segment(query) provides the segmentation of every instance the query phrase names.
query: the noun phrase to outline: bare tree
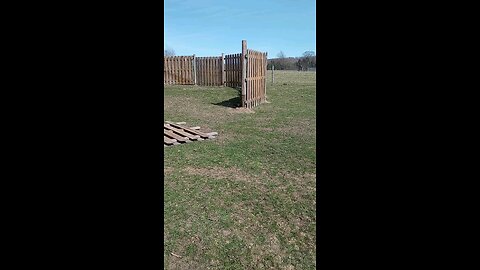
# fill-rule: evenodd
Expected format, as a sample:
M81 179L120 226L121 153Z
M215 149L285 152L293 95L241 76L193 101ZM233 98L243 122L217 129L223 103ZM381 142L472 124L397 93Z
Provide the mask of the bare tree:
M316 67L316 59L315 52L311 51L307 51L303 53L303 54L297 62L297 64L296 64L299 71L301 70L304 71L308 70L309 67Z
M164 52L164 56L175 56L175 51L172 49L165 49Z
M286 67L286 56L284 52L282 51L280 51L277 55L277 60L275 62L275 69L282 70L284 70Z

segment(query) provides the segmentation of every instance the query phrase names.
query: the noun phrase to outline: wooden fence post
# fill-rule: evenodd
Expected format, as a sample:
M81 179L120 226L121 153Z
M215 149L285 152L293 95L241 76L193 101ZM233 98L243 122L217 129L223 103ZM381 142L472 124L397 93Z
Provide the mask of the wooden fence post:
M273 64L272 65L272 84L274 84L274 72L275 68Z
M194 81L194 85L197 85L197 80L196 65L196 58L194 53L193 58L193 67Z
M221 85L224 86L225 86L226 82L225 75L225 68L224 57L224 53L222 53L221 58L221 72L222 80Z
M267 95L267 72L268 68L267 70L268 62L268 52L265 52L264 57L265 55L265 71L264 75L265 73L264 89L264 100L266 103Z
M247 92L246 85L246 64L247 46L247 42L246 40L242 40L242 45L241 62L242 70L241 89L242 93L241 102L242 102L241 107L247 107L246 100L246 90Z

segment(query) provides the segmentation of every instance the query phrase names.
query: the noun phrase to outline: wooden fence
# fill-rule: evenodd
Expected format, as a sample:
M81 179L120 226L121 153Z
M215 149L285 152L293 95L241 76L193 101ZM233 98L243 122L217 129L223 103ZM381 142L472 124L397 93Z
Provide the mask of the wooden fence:
M246 68L246 85L245 98L241 100L243 100L243 106L247 108L252 108L257 106L262 103L266 102L266 73L267 59L267 55L268 54L248 49L246 51L247 70Z
M195 59L196 63L196 67L197 85L208 86L224 86L223 79L223 69L224 71L223 62L223 56L221 57L199 57Z
M241 77L242 79L242 77L241 54L234 54L230 55L226 55L225 58L225 86L235 88L241 88L242 82Z
M187 85L191 85L195 84L194 64L193 62L195 57L193 56L174 56L170 57L164 57L164 84L173 85L180 84Z
M247 44L244 39L242 42L242 53L238 54L224 55L217 57L174 56L170 57L164 57L164 84L171 85L179 84L184 85L219 86L224 86L241 89L241 107L252 108L262 103L266 102L266 81L267 53L247 49Z

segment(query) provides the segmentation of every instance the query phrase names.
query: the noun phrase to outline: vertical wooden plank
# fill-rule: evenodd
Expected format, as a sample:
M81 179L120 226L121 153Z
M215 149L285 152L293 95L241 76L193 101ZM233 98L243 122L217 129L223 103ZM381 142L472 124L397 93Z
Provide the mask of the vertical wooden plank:
M207 72L208 67L207 63L206 58L202 58L202 73L203 81L203 85L207 86L208 84L208 77L205 75L207 75L206 71Z
M258 87L258 54L259 53L255 52L255 60L254 74L255 78L254 82L255 86L254 85L255 97L255 106L258 106L258 96L259 98Z
M202 57L202 85L204 85L205 87L206 83L206 79L205 75L206 65L205 59L206 58Z
M196 67L197 71L196 72L197 76L196 80L198 85L202 85L202 77L201 73L202 71L201 62L202 64L201 59L201 57L196 57Z
M265 61L264 66L264 102L268 101L267 100L267 81L265 80L267 80L266 76L267 78L267 73L268 57L268 52L266 52L264 57Z
M175 83L175 59L173 56L171 60L172 68L171 72L172 78L172 85L176 84Z
M213 58L212 60L214 64L214 67L212 71L213 78L213 82L215 83L213 83L216 87L218 84L218 60L217 58Z
M182 57L177 57L178 69L178 81L177 83L181 85L183 81L182 80L182 74L183 76L182 67Z
M163 68L166 70L166 81L168 85L169 83L169 65L168 58L166 57L164 62L166 67Z
M202 56L202 77L203 85L207 86L208 84L206 83L208 83L207 79L208 79L206 76L207 65L206 58L203 58Z
M198 76L197 80L198 80L199 85L203 85L202 67L202 63L203 63L200 57L198 58L197 59L197 66L198 70L197 72Z
M225 62L224 53L222 53L221 58L221 85L224 86L225 86L225 67L224 60Z
M207 66L206 70L207 76L207 85L210 86L211 86L211 70L212 68L211 61L210 57L208 57L206 58Z
M253 84L252 88L254 99L253 97L253 102L252 107L254 107L256 106L257 92L257 81L256 77L257 65L256 52L254 51L251 53L253 54L252 61L252 75L253 79L252 84Z
M242 84L242 55L240 52L238 59L237 58L238 62L238 84L240 88Z
M196 71L197 73L196 68L196 57L194 53L193 58L193 63L192 61L193 67L193 77L194 85L197 85L197 76Z
M183 58L182 61L182 84L187 84L187 69L186 65L187 57L181 57Z
M203 60L202 62L201 58L197 58L197 66L198 70L197 73L199 77L197 79L199 83L199 85L203 85L203 78L202 74L203 70L202 66Z
M187 71L187 82L190 86L192 83L192 64L191 66L192 62L191 61L192 59L190 55L187 59L186 63Z
M242 91L242 106L245 106L247 94L246 73L246 59L245 59L247 52L247 44L246 40L242 40L242 50L241 57L242 75L241 79Z
M257 56L255 51L253 51L252 68L253 69L252 76L254 78L252 83L253 85L252 87L254 99L253 102L253 106L254 108L257 104L257 81L256 77L257 73Z
M169 78L168 81L169 85L171 85L173 80L172 77L172 69L173 71L172 64L172 59L173 58L169 57L168 62L168 72L169 76L168 74Z
M205 59L203 56L201 62L202 70L201 74L202 78L202 85L206 86L204 85L206 85L205 70L206 66Z
M245 60L247 63L247 79L251 78L252 76L252 71L253 63L252 59L249 59L251 55L248 49L247 51L247 57ZM252 80L248 80L247 87L247 93L248 107L251 108L252 106L252 90L253 90L252 86L253 82Z
M256 52L253 52L254 56L252 60L253 71L253 75L255 79L253 81L253 88L254 96L253 107L254 107L258 104L256 103L257 95L257 81L256 77L257 73L257 57Z
M256 105L257 91L256 93L257 88L256 72L256 67L257 61L256 56L256 52L252 51L252 72L253 82L252 80L253 87L252 85L253 98L252 107L255 107Z
M193 82L193 56L189 57L189 82L192 86Z
M190 69L189 71L190 65L190 57L188 56L186 56L184 61L185 71L185 84L190 84L190 79L189 74L190 76Z
M220 85L220 81L221 81L219 76L220 76L221 72L220 74L220 64L219 57L216 57L214 61L215 61L215 74L214 72L215 78L215 86L219 86Z
M179 83L179 59L176 55L175 60L175 84L178 85Z
M216 66L215 64L215 60L212 56L211 61L211 80L212 78L211 85L214 86L215 84L215 77L216 69L215 71Z
M203 71L202 75L204 78L204 85L208 86L208 58L203 58L202 60L203 66Z
M188 67L189 67L188 63L189 57L187 56L185 56L183 61L184 71L184 84L187 85L189 84L189 80L188 78L189 72Z
M178 74L179 68L178 57L175 57L174 60L175 60L174 63L175 63L174 65L175 69L174 73L175 77L173 78L175 78L174 82L176 86L178 83Z
M210 85L211 86L215 85L214 84L213 78L214 62L212 57L209 57L209 61L210 65L209 69Z
M216 59L217 65L217 86L219 86L223 85L223 81L222 79L223 77L222 72L223 74L222 67L223 67L222 63L223 57L217 57L217 61Z
M215 79L216 67L215 63L216 64L215 58L212 57L210 61L211 61L211 85L214 86L215 86L215 81L216 81Z
M175 57L172 57L172 85L175 85L176 81L175 72L176 74L176 61Z
M182 62L182 82L183 84L187 84L187 61L188 57L183 57Z
M169 57L167 62L168 68L167 72L168 74L168 84L171 85L172 83L172 78L171 80L172 76L171 75L172 71L171 62L171 58Z
M177 66L178 64L177 69L178 67L177 76L177 84L181 85L182 83L182 58L183 57L179 56L177 58Z

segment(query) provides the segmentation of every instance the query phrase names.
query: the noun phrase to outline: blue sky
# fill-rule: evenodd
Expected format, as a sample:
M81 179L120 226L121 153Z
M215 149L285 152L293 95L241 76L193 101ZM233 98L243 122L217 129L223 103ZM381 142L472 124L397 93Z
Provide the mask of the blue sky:
M241 39L247 40L248 48L269 53L268 58L275 58L280 51L284 52L287 57L301 56L304 51L316 51L316 4L314 0L184 0L164 0L164 49L173 49L177 55L218 56L222 53L229 54L241 52Z

